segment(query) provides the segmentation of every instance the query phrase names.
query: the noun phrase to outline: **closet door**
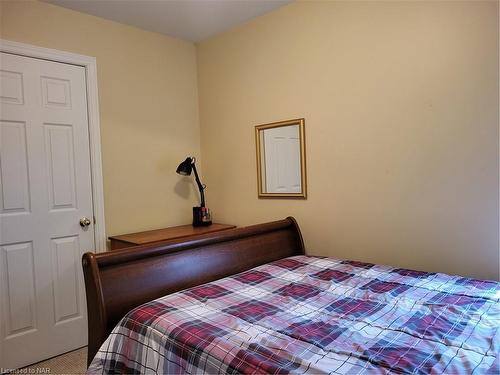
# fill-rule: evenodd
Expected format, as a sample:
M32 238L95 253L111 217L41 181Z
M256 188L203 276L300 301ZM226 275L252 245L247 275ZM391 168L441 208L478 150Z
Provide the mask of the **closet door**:
M83 67L14 55L1 52L0 69L0 288L1 333L0 364L1 369L17 368L84 346L87 342L87 320L81 258L83 252L95 249L94 236L85 72Z

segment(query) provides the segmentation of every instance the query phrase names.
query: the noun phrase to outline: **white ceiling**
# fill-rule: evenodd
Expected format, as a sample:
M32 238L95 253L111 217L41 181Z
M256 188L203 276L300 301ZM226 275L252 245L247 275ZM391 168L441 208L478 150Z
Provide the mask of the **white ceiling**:
M291 2L293 0L44 0L47 2L67 8L148 30L191 41L198 42Z

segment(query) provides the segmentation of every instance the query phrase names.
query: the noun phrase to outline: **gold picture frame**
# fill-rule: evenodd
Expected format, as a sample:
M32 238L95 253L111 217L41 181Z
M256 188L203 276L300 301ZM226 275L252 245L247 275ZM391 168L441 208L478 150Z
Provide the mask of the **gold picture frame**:
M256 153L257 163L257 172L258 198L290 198L307 199L307 193L305 143L305 122L304 118L298 118L289 120L270 123L255 126ZM298 150L300 154L299 158L300 164L297 171L291 171L292 174L300 171L300 191L286 191L274 192L267 188L267 175L266 160L269 161L269 157L265 151L265 141L266 130L289 127L294 127L297 126L298 141ZM295 132L295 129L289 128L290 131Z

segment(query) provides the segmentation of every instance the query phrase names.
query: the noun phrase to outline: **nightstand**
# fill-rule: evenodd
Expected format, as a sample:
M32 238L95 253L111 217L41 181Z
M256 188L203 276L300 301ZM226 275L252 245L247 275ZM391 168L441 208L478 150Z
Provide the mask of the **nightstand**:
M194 227L191 224L160 229L114 236L109 237L111 250L115 250L140 245L141 245L168 240L185 238L236 228L236 226L234 225L214 223L208 226Z

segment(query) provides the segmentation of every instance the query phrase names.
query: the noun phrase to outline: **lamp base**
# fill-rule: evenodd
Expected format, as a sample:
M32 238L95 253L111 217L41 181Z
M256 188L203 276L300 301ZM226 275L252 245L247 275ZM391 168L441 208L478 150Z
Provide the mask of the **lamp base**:
M195 227L200 226L208 226L212 224L211 215L210 211L208 208L204 207L193 207L193 221L192 225Z

